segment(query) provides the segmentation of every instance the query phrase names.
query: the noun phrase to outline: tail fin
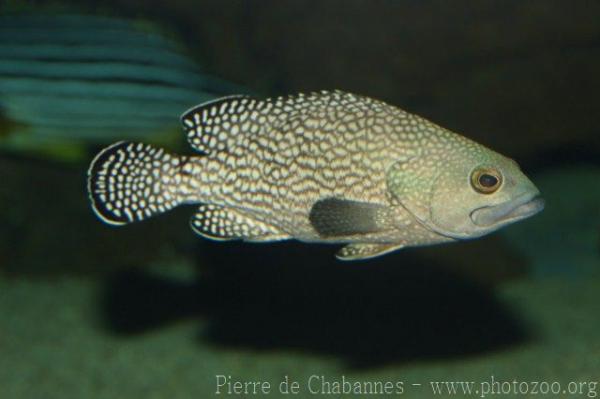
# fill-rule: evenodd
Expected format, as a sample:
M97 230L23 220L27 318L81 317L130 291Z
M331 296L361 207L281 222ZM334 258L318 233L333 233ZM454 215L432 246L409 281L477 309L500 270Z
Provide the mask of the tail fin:
M164 150L140 143L118 142L106 148L97 155L91 164L88 173L88 190L93 209L100 219L111 225L121 225L145 219L154 215L162 213L180 204L182 201L177 192L177 185L181 180L181 169L185 161L185 157L180 157L166 153Z

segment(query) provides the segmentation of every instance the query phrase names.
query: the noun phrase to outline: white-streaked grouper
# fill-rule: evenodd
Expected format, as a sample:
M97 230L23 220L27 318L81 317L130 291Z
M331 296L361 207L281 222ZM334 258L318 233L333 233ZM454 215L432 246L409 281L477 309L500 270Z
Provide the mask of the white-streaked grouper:
M340 91L325 91L262 100L247 96L230 96L199 105L185 112L180 118L189 143L200 154L181 156L142 143L118 142L96 155L89 169L89 193L94 211L105 222L116 226L138 221L184 204L200 204L191 220L192 230L205 237L216 240L238 239L255 242L295 239L307 242L345 243L336 256L344 260L372 258L404 247L427 245L479 237L538 213L545 205L537 188L522 172L516 162L464 137L381 101Z

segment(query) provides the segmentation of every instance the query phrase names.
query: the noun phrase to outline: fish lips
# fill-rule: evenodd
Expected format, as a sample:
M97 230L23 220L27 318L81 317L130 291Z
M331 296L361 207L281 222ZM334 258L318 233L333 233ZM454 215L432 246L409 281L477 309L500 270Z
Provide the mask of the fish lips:
M498 205L479 208L473 211L470 216L474 224L481 227L503 226L532 216L538 213L544 209L545 201L539 196L539 192L534 194L524 194L512 200Z

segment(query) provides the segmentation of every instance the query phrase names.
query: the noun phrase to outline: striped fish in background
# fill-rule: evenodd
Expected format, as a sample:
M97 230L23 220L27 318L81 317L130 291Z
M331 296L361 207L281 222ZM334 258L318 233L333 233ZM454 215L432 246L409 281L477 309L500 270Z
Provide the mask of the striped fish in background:
M202 73L198 65L186 55L183 46L159 33L149 25L112 18L80 15L58 16L23 15L2 15L0 19L0 148L48 154L62 158L77 159L89 144L105 144L124 137L166 144L179 138L178 116L192 105L232 92L240 91L240 87Z

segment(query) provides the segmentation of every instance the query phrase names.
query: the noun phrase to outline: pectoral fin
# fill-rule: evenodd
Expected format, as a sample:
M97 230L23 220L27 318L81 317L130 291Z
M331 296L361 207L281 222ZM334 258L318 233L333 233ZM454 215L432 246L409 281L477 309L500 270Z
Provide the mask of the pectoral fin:
M351 260L362 260L377 257L402 248L406 245L403 243L395 243L391 244L385 243L382 244L378 243L354 243L345 246L338 251L336 255L338 259L346 261Z
M382 224L385 212L387 208L382 205L330 197L318 201L312 206L309 217L312 226L321 238L328 238L343 237L376 233L382 230Z

